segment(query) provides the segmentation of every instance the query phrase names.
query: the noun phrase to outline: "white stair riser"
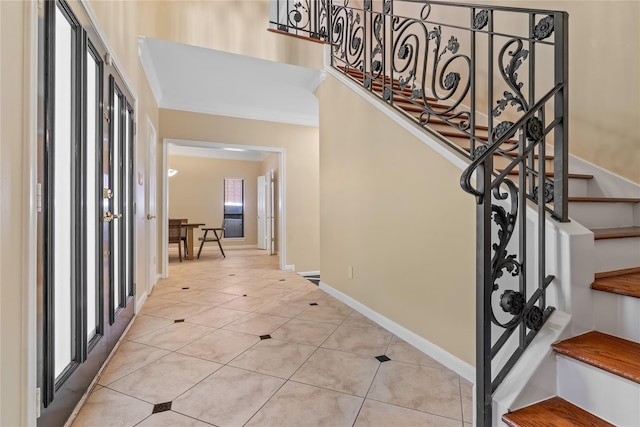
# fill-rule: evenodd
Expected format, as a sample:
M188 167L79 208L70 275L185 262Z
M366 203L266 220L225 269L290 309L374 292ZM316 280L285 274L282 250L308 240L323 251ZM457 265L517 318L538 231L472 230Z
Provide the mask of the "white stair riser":
M584 202L569 202L569 215L571 219L577 221L584 226L591 229L598 228L626 227L634 225L634 213L635 203Z
M640 342L640 298L637 298L599 291L593 290L593 307L594 329L605 333L636 342Z
M596 273L637 267L640 266L640 237L631 237L627 238L605 239L596 240L594 247L595 251L594 264Z
M635 427L640 426L640 384L625 379L571 358L557 355L557 364L558 395L568 401L619 427Z
M588 197L588 184L589 180L585 179L569 178L569 197Z

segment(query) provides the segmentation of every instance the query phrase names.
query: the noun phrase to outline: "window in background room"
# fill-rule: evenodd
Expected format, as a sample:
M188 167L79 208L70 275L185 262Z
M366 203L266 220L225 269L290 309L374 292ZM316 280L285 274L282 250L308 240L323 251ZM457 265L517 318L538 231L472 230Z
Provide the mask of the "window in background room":
M224 178L224 210L225 230L224 234L225 238L244 238L244 179L240 178Z

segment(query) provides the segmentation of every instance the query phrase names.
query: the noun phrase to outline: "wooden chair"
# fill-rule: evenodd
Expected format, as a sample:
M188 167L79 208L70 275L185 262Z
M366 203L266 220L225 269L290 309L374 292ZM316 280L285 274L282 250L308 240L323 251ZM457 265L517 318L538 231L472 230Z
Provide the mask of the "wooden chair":
M183 220L179 219L169 219L169 234L168 243L171 244L177 243L179 251L179 259L182 263L182 245L184 245L185 257L187 254L187 228L182 227Z
M225 229L225 221L223 220L221 227L217 228L201 228L204 232L203 236L198 238L201 242L197 256L198 260L199 258L205 242L217 242L223 257L227 258L226 257L223 249L221 244L221 240L223 237ZM213 233L213 235L209 235L209 231Z

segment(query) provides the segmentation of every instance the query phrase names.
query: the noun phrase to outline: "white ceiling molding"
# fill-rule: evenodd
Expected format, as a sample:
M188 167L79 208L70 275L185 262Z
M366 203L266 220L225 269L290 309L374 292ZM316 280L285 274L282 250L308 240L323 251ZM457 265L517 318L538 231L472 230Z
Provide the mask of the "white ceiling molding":
M163 108L259 120L314 126L318 126L319 114L318 100L313 93L325 78L325 71L274 62L256 58L150 38L139 37L139 55L146 75L159 107Z

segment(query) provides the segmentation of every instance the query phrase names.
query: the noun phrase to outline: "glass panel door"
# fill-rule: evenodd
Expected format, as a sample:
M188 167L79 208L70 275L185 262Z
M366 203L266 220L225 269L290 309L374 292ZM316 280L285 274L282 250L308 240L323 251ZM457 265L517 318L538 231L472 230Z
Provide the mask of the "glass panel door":
M50 202L52 206L51 218L52 256L54 260L51 290L53 297L53 319L54 377L58 379L74 359L73 348L74 305L73 284L75 279L74 270L74 245L75 231L72 226L75 216L73 211L74 205L72 198L75 193L73 176L74 168L75 136L75 92L76 75L75 71L76 37L77 28L60 8L55 7L55 36L53 69L54 77L52 96L55 114L53 116L52 163L50 167L52 181Z
M114 66L103 61L106 50L84 9L78 2L46 1L40 9L39 31L44 32L40 39L44 60L39 63L40 93L38 131L40 136L38 179L43 189L43 208L38 220L39 251L38 264L38 385L42 391L42 404L38 425L42 427L63 425L115 345L133 316L134 276L133 168L134 118L133 99Z

